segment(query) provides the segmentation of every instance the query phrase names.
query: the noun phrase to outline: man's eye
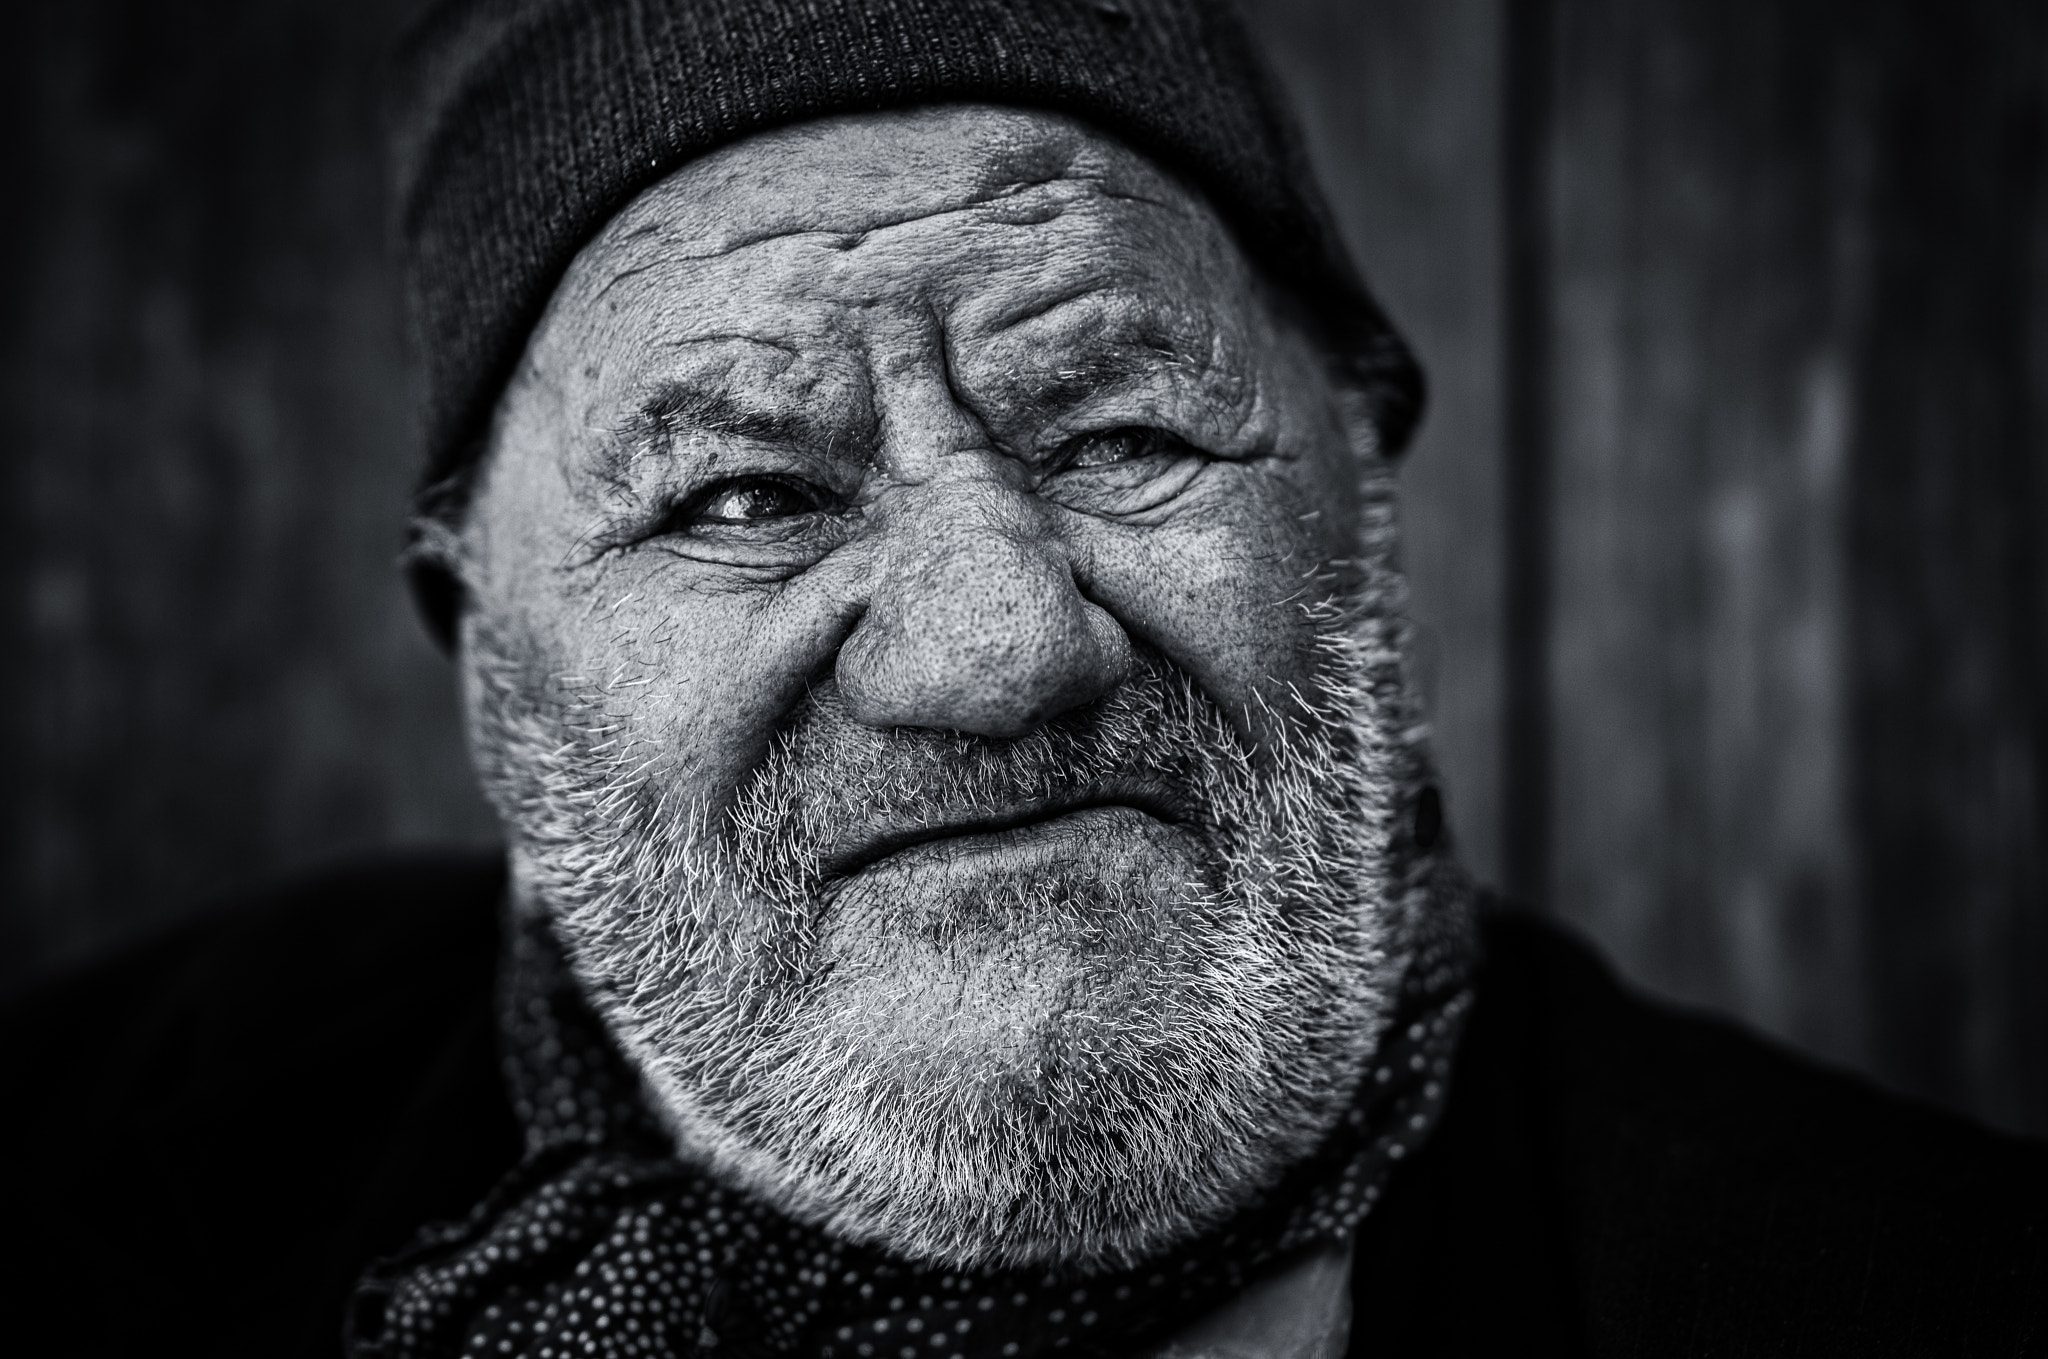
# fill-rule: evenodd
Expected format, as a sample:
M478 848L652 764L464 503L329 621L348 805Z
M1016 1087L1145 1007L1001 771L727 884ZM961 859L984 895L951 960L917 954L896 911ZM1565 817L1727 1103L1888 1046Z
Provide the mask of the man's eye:
M1186 444L1173 436L1155 428L1128 427L1080 436L1068 443L1059 462L1060 470L1067 471L1111 467L1155 456L1186 451Z
M750 524L816 513L825 507L826 495L802 484L769 477L748 477L720 483L693 500L676 518L679 527L689 525Z

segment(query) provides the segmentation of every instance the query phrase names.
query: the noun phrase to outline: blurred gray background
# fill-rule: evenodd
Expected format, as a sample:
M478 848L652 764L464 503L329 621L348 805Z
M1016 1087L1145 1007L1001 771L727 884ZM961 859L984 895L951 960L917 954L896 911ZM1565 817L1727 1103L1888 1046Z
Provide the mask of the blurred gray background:
M1641 985L1736 1014L1802 1048L2008 1126L2048 1134L2048 545L2048 6L2008 0L1252 0L1251 16L1297 103L1356 254L1432 372L1434 407L1404 476L1422 668L1464 854L1479 875L1583 927ZM410 0L75 0L18 14L0 68L7 203L0 300L5 726L0 981L19 980L164 924L234 886L390 845L491 841L494 831L466 773L448 671L417 626L391 566L416 454L407 372L384 261L371 82L379 51Z

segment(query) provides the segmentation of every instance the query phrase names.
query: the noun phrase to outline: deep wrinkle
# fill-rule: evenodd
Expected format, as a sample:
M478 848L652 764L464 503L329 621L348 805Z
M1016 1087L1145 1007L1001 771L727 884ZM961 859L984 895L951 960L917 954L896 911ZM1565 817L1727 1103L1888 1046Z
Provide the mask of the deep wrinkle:
M615 493L635 506L590 536L591 551L606 552L636 546L662 533L662 519L710 481L709 467L689 468L690 456L710 464L730 445L766 445L789 464L782 472L802 476L807 468L839 504L819 511L855 514L891 483L876 484L890 472L864 460L865 475L859 488L830 484L851 460L832 457L833 450L861 440L858 434L842 439L840 429L785 406L749 402L726 385L670 375L616 429L601 475ZM1190 365L1153 347L1138 350L1120 347L1087 356L1057 374L1057 385L1023 408L1028 425L1046 426L1065 437L1048 449L1035 439L997 441L988 434L980 412L990 407L962 389L954 368L955 345L935 312L933 347L948 392L995 456L1017 460L1040 485L1063 470L1057 460L1085 439L1115 435L1122 426L1107 422L1135 415L1130 429L1145 430L1144 417L1161 415L1157 404L1143 400L1142 383L1185 373ZM681 486L641 492L624 469L651 463L659 463ZM1201 422L1165 415L1166 433L1205 459L1230 456L1180 434ZM1212 409L1222 403L1170 388L1165 395L1173 410ZM1241 377L1219 377L1212 368L1201 372L1202 390L1214 391L1218 384L1238 390L1254 385ZM1074 421L1066 409L1086 401L1099 412L1093 421ZM1083 512L1118 514L1113 508L1055 498L1063 506ZM1162 508L1156 499L1138 508L1140 514ZM1257 418L1255 410L1244 410L1240 420L1247 425ZM776 346L795 356L794 346ZM823 458L810 452L823 446Z

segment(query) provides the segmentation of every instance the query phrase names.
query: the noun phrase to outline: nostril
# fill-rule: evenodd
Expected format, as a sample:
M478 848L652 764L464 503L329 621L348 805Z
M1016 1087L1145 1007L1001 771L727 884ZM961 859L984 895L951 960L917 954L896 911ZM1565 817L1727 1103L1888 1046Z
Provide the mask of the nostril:
M977 730L985 735L1019 737L1057 717L1105 698L1129 678L1134 662L1129 637L1109 614L1093 604L1082 602L1078 628L1064 654L1015 677L1012 684L995 686L987 693L987 707L977 715Z
M1113 616L1081 596L1063 571L1056 580L997 596L965 589L876 601L841 646L833 671L850 715L869 726L959 731L1000 738L1021 736L1063 713L1099 700L1127 680L1134 663L1130 640Z
M1091 677L1095 692L1090 695L1090 701L1114 690L1128 679L1133 665L1132 646L1128 635L1116 619L1100 606L1085 600L1082 605L1083 618L1096 654Z
M898 507L887 554L868 594L864 613L840 646L833 668L850 716L870 726L959 731L1001 738L1020 736L1066 711L1092 703L1124 682L1133 667L1131 642L1115 618L1084 595L1065 552L1030 506L979 483L972 487L942 486Z

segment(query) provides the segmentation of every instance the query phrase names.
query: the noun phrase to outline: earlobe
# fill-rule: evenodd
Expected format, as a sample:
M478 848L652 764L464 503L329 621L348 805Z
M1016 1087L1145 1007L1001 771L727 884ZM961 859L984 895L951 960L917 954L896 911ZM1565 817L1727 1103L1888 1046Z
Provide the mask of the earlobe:
M1334 392L1337 419L1355 464L1361 468L1374 468L1391 462L1381 428L1376 399L1370 392L1340 381Z

